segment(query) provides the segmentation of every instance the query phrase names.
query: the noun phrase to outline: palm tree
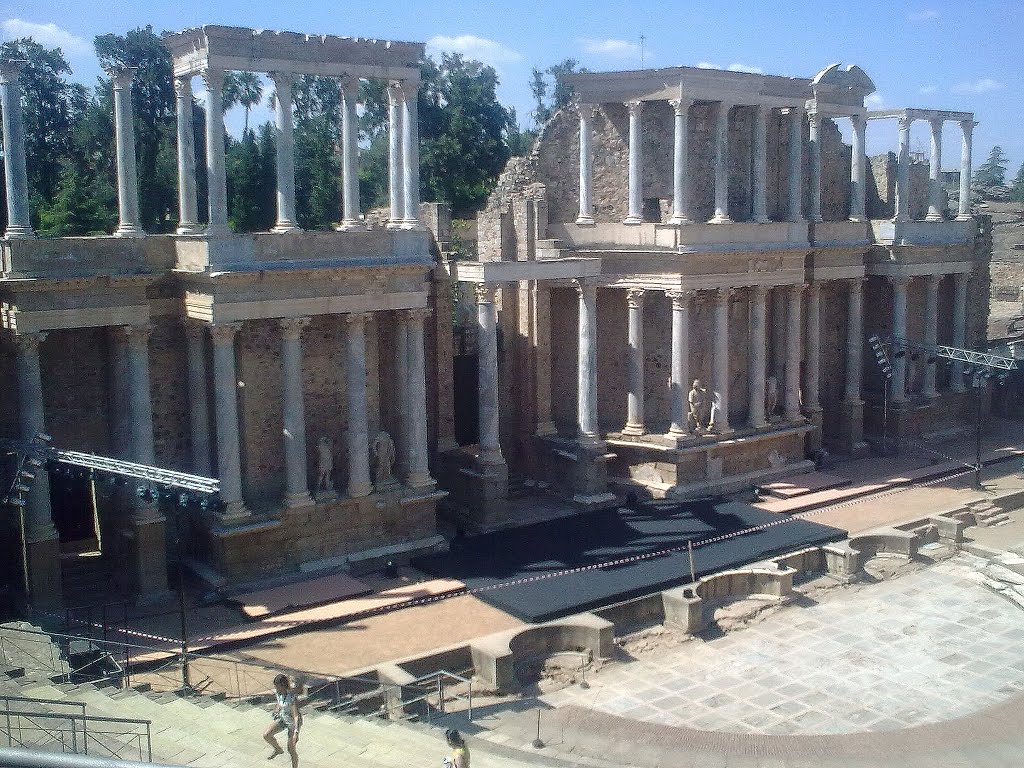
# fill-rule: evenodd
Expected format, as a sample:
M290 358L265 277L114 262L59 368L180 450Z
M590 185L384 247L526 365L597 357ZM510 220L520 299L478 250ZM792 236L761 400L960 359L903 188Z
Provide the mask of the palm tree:
M245 110L243 137L248 134L250 110L261 101L263 94L263 84L258 73L245 71L241 72L230 71L225 73L223 92L223 107L226 111L236 104L240 104Z

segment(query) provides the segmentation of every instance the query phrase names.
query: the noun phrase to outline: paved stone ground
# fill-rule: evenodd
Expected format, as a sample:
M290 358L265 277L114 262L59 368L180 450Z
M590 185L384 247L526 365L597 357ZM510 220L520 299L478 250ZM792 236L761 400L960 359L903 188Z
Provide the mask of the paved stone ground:
M573 704L648 722L735 733L796 734L830 734L891 730L960 717L996 704L1024 690L1024 610L970 579L977 574L978 558L965 555L875 584L826 591L818 605L787 607L753 626L709 640L697 640L626 663L610 666L589 677L590 691L575 686L541 697L550 706Z

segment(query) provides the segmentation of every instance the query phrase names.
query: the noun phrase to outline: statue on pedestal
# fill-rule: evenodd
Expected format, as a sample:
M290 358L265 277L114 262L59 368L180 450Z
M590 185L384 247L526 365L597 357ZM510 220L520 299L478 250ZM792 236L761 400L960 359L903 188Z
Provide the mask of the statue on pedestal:
M393 467L396 457L396 452L394 442L388 433L384 431L379 431L373 441L372 448L375 459L375 485L378 489L386 485L393 484L395 480L392 473Z
M695 379L688 395L689 412L688 417L688 427L691 432L696 433L704 432L710 428L712 413L711 414L712 403L711 397L701 380Z
M318 473L315 494L330 493L334 490L331 476L333 471L332 441L328 436L324 435L319 438L317 446L318 456Z
M765 406L765 416L770 422L776 413L778 402L778 383L777 378L773 375L766 377Z

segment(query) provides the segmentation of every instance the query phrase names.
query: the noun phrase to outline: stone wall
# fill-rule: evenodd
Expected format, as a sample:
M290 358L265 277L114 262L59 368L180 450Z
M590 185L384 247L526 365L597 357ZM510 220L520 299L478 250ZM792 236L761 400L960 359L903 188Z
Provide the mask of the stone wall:
M867 179L868 187L866 210L869 219L892 219L895 215L895 198L897 171L897 157L895 153L889 153L869 158ZM929 164L912 160L910 168L910 219L923 219L927 213L928 205Z

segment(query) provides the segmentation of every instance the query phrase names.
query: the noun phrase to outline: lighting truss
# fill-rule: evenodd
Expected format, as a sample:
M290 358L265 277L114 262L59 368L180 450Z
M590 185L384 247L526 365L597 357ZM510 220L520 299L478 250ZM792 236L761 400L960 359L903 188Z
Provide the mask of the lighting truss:
M930 345L900 337L880 337L873 334L868 341L886 378L891 378L891 364L889 350L893 351L892 357L901 357L908 352L920 352L938 358L964 363L973 368L975 373L984 376L996 376L1005 377L1012 371L1021 369L1017 359L985 352L944 345Z

